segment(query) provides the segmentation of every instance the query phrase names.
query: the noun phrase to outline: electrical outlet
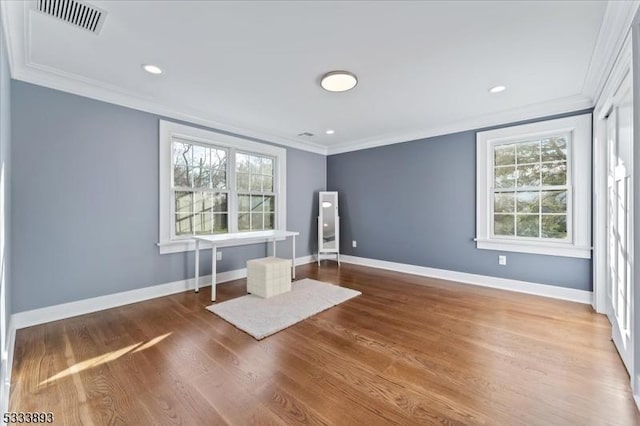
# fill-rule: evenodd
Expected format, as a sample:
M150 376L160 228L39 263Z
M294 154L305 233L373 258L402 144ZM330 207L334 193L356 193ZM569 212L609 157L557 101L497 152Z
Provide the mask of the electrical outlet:
M507 263L507 259L505 255L499 255L499 265L506 265Z
M357 247L357 242L358 241L354 240L352 242L352 247L355 248Z
M217 251L216 254L216 259L217 261L221 261L222 259L222 253L221 251Z

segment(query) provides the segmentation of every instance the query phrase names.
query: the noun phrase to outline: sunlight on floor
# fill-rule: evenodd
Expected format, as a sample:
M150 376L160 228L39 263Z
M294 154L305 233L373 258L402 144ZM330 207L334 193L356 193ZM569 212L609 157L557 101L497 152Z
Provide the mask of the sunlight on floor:
M145 350L157 344L173 333L170 332L152 339L146 342L140 342L111 352L97 356L87 360L79 362L47 379L41 382L38 386L39 388L50 384L55 381L86 370L114 361L130 352L135 353Z

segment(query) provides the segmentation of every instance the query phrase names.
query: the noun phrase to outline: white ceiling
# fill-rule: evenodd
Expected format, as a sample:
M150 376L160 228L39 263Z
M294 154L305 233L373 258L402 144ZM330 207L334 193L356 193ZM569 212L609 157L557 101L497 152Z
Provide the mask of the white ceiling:
M9 37L12 75L19 79L289 145L321 152L338 152L593 106L594 55L608 4L600 1L336 2L93 1L88 2L108 12L100 34L95 35L29 9L22 2L2 2ZM324 72L342 68L357 74L360 83L353 91L332 94L321 89L318 80ZM140 68L143 63L157 64L166 72L160 76L149 75ZM509 88L501 94L489 94L488 88L500 84ZM314 132L315 137L297 137L300 132ZM335 129L335 135L325 135L325 129Z

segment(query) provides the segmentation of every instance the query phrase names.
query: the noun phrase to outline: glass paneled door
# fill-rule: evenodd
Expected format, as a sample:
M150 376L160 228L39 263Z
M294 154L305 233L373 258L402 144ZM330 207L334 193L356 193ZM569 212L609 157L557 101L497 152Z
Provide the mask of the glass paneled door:
M612 325L612 338L628 371L630 370L633 353L631 340L632 332L632 265L631 261L633 245L632 234L632 178L633 117L631 75L627 76L616 91L607 121L608 176L607 207L607 314Z

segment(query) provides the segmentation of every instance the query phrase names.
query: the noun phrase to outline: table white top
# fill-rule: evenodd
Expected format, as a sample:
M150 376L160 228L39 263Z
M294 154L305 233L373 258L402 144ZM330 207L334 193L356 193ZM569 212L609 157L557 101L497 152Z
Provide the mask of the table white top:
M290 236L295 236L299 235L299 232L292 231L271 230L267 231L256 231L232 233L205 235L196 235L191 238L204 242L215 243L228 243L241 242L247 240L279 240L284 239Z

